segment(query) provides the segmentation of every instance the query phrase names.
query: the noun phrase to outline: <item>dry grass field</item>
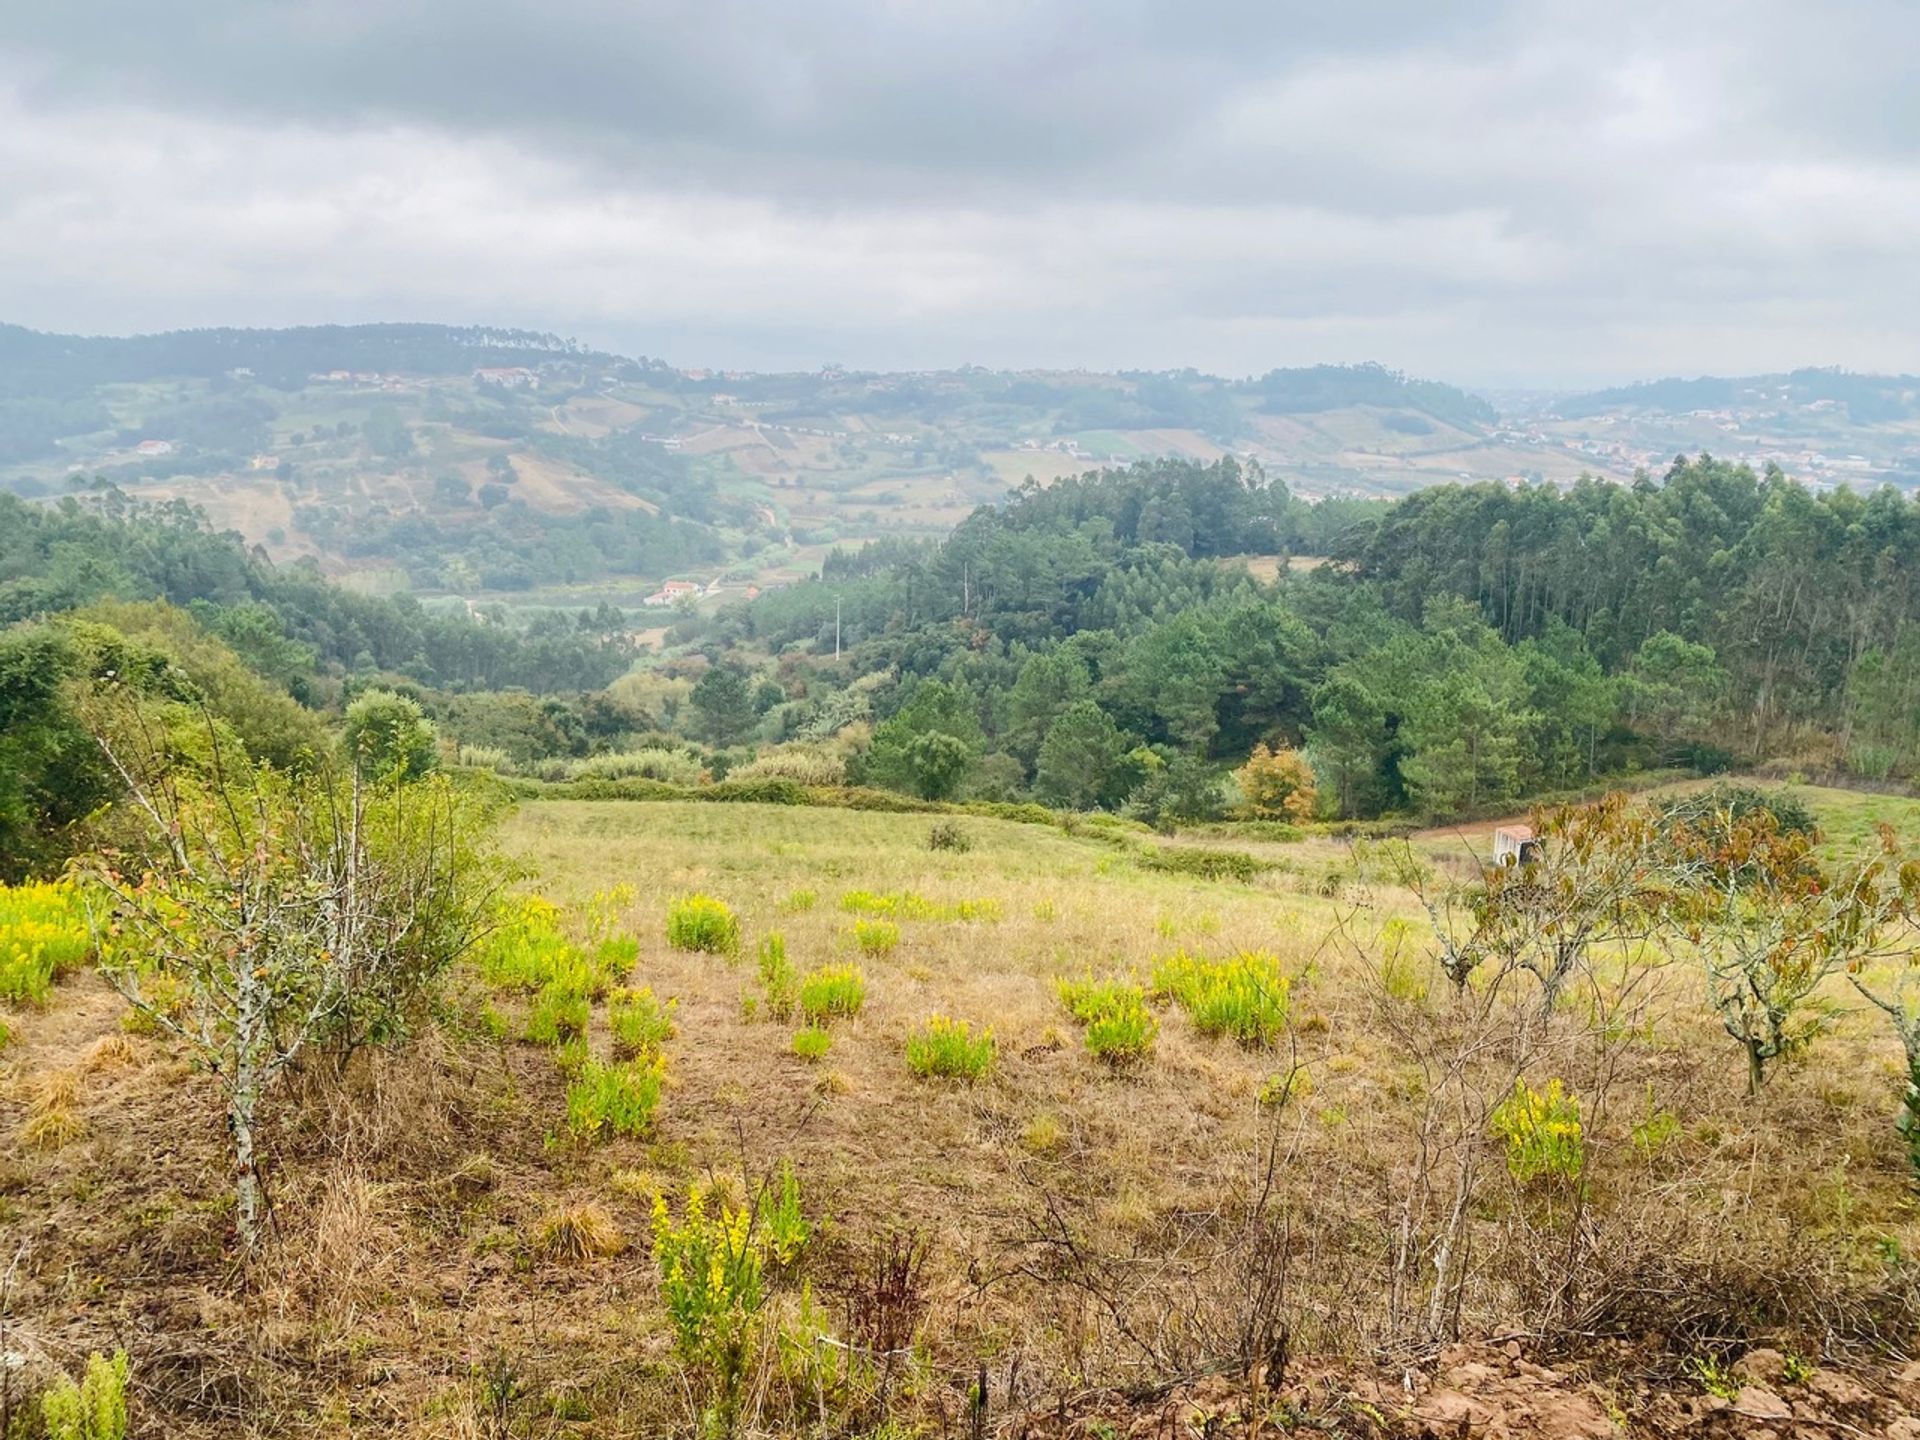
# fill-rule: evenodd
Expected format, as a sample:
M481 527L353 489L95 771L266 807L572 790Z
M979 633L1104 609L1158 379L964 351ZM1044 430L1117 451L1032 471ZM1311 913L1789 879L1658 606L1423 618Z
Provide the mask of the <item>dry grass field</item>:
M1164 842L1135 829L956 819L965 849L931 849L932 817L757 805L539 801L509 818L503 840L579 938L592 922L639 941L628 982L675 1002L662 1099L646 1133L586 1143L568 1130L568 1076L550 1046L525 1042L528 999L463 972L443 1015L410 1050L304 1080L274 1124L270 1253L249 1267L235 1259L212 1085L160 1039L124 1033L121 1002L91 975L63 981L49 1006L8 1016L0 1235L7 1374L74 1368L90 1350L130 1352L140 1435L620 1436L697 1434L702 1400L663 1305L651 1234L657 1196L676 1214L693 1188L739 1199L790 1164L812 1232L797 1260L770 1272L738 1424L742 1433L1071 1435L1756 1434L1735 1392L1750 1377L1836 1425L1777 1434L1893 1433L1898 1348L1915 1317L1913 1181L1892 1123L1905 1073L1891 1035L1856 1003L1756 1097L1686 962L1663 954L1600 955L1543 1017L1533 992L1455 995L1435 965L1426 915L1375 845L1216 842L1266 865L1242 880L1151 868ZM1285 1021L1259 1044L1206 1033L1180 1004L1156 998L1151 1052L1123 1066L1094 1057L1056 981L1154 976L1180 952L1199 959L1271 955ZM756 953L777 932L796 975L851 964L866 982L858 1013L829 1018L824 1056L795 1054L800 1017L775 1018ZM1500 1128L1515 1083L1574 1097L1583 1157L1577 1182L1526 1171ZM915 1074L908 1050L934 1016L993 1033L994 1061L974 1082ZM694 891L724 900L739 920L734 955L674 949L665 936L668 905ZM1913 804L1808 791L1836 832L1915 813ZM612 1054L608 1005L595 1004L585 1037L591 1056ZM1778 1375L1730 1368L1756 1346ZM51 1104L72 1124L33 1127Z

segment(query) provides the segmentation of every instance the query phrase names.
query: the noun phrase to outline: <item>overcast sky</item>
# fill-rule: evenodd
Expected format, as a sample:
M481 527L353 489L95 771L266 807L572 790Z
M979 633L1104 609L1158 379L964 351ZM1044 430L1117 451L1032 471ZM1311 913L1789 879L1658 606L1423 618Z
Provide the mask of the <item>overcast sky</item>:
M1907 0L1675 0L1284 3L1280 0L680 0L54 0L0 6L0 320L85 332L395 319L524 325L693 366L1196 366L1236 376L1286 364L1370 359L1459 383L1554 386L1817 365L1920 372L1920 5Z

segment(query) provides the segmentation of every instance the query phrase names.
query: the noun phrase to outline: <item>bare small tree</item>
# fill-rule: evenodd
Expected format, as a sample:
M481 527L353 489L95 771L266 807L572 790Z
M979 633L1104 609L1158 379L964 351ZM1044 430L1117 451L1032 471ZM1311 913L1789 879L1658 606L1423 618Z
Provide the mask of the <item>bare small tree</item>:
M1503 961L1533 974L1541 986L1541 1014L1550 1014L1570 978L1597 948L1638 945L1648 939L1661 925L1664 893L1673 876L1670 859L1651 814L1617 792L1591 804L1557 807L1534 816L1538 858L1512 866L1486 865L1474 908L1480 944Z
M142 824L137 849L102 854L91 867L106 913L95 917L103 972L129 1003L161 1028L185 1041L222 1086L234 1166L237 1233L249 1254L260 1244L264 1215L258 1135L263 1104L278 1080L310 1050L330 1048L341 1060L360 1044L398 1039L424 990L478 934L500 872L479 841L485 818L447 781L369 787L324 776L294 777L251 762L214 719L202 715L204 754L195 764L181 763L178 740L132 706L95 734Z
M1749 1092L1756 1095L1767 1080L1770 1063L1811 1043L1831 1015L1819 994L1826 981L1875 949L1892 914L1883 901L1884 856L1830 868L1820 862L1807 835L1781 832L1770 813L1745 815L1719 814L1711 825L1681 826L1672 837L1678 863L1686 868L1689 885L1674 897L1674 919L1703 964L1709 999L1727 1033L1741 1045L1747 1059Z

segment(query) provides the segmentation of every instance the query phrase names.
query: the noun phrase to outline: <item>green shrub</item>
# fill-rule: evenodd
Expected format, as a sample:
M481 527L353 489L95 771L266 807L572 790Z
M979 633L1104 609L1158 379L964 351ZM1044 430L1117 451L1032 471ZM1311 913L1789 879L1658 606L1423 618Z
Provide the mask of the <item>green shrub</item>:
M758 969L770 1018L785 1021L792 1013L798 999L798 979L796 970L787 956L783 934L773 931L762 940L758 955Z
M1761 814L1771 817L1781 834L1802 834L1817 839L1820 833L1817 818L1805 802L1788 789L1769 789L1722 780L1706 789L1658 803L1658 812L1667 829L1683 823L1721 839L1729 835L1728 826Z
M810 798L807 787L792 779L778 778L725 780L693 791L695 799L726 803L754 803L799 806L810 804Z
M793 744L764 751L750 762L731 771L728 776L728 784L770 780L789 780L805 786L837 786L845 782L846 762L839 753L816 745Z
M1129 993L1136 998L1144 998L1140 986L1121 980L1097 980L1090 974L1078 980L1060 978L1055 981L1056 993L1074 1019L1084 1025L1126 1004Z
M1057 980L1056 991L1074 1018L1085 1027L1085 1043L1090 1054L1118 1068L1142 1062L1150 1056L1159 1030L1158 1020L1148 1007L1142 986L1121 980L1096 980L1090 975L1079 981Z
M824 966L811 972L800 982L798 996L801 1012L812 1025L823 1025L834 1017L852 1017L863 1007L866 986L863 974L856 965Z
M822 1026L814 1025L796 1032L792 1038L791 1046L793 1055L810 1062L815 1062L825 1057L831 1048L831 1033Z
M568 779L615 781L640 778L686 787L697 784L703 767L699 758L685 752L654 747L622 752L611 752L568 763Z
M554 1045L584 1036L590 1020L590 1003L587 996L556 982L540 991L528 1015L525 1034L527 1040L536 1044Z
M609 1000L608 1020L616 1052L626 1057L653 1055L673 1034L675 1029L673 1016L678 1001L660 1002L648 986L613 992Z
M585 779L552 785L526 784L514 786L515 792L529 798L550 798L641 801L686 800L696 798L701 792L695 789L643 778L615 779Z
M992 899L962 900L951 903L935 902L908 890L878 894L862 890L844 892L840 900L841 909L846 912L899 920L952 921L972 922L998 920L1003 912L1000 902Z
M972 851L973 843L967 832L956 823L950 820L937 821L929 830L927 845L929 850L937 852L966 853Z
M653 1254L660 1273L660 1300L674 1329L677 1351L705 1392L701 1431L715 1434L732 1434L765 1292L763 1244L756 1242L752 1215L746 1206L736 1210L717 1198L714 1214L709 1214L706 1193L696 1188L688 1193L681 1220L675 1222L664 1196L655 1196Z
M990 1071L996 1059L997 1049L991 1029L985 1030L978 1037L971 1035L969 1022L934 1016L917 1032L909 1036L906 1046L906 1058L910 1069L919 1076L957 1078L972 1083Z
M130 1365L124 1351L109 1359L96 1353L90 1356L80 1383L62 1378L42 1397L41 1407L47 1440L125 1440L129 1425L126 1391Z
M779 908L783 912L796 914L810 912L817 903L817 891L803 888L791 892L780 901Z
M1178 1003L1204 1035L1229 1035L1247 1046L1268 1046L1275 1042L1285 1029L1289 1013L1290 979L1281 971L1278 959L1267 952L1242 952L1223 961L1207 961L1181 952L1156 962L1153 974L1153 991Z
M536 993L555 986L592 998L599 998L631 968L638 954L637 940L608 938L590 954L568 940L559 927L559 910L540 896L522 896L503 902L496 915L494 928L476 949L474 960L483 980L492 987Z
M602 1062L589 1059L579 1069L567 1091L567 1122L569 1130L579 1139L590 1140L608 1136L639 1136L648 1132L663 1089L665 1060L657 1057L649 1061Z
M754 1211L768 1255L775 1265L785 1267L794 1264L812 1232L802 1210L798 1183L790 1160L783 1160L777 1183L763 1188L755 1202Z
M1263 871L1275 868L1272 862L1263 861L1245 852L1183 846L1163 846L1139 856L1139 863L1145 868L1163 872L1190 875L1211 880L1231 880L1246 884Z
M1214 822L1182 828L1182 833L1198 837L1248 840L1275 843L1295 843L1304 839L1307 832L1301 825L1286 821L1265 819Z
M1131 1007L1100 1016L1088 1024L1085 1034L1086 1049L1095 1057L1117 1068L1140 1064L1150 1057L1159 1029L1158 1020L1142 1002Z
M607 936L596 944L593 951L593 966L596 976L604 978L608 983L616 983L630 974L639 957L639 940L632 936Z
M850 932L858 949L868 957L879 958L890 954L898 945L901 933L897 925L888 920L863 918L855 921Z
M1060 825L1062 818L1060 813L1038 804L1029 802L1019 803L987 801L972 801L955 807L960 813L1023 823L1047 825Z
M676 899L670 904L667 923L667 940L672 947L679 950L730 956L737 952L739 941L739 925L733 911L723 902L713 897L696 893Z

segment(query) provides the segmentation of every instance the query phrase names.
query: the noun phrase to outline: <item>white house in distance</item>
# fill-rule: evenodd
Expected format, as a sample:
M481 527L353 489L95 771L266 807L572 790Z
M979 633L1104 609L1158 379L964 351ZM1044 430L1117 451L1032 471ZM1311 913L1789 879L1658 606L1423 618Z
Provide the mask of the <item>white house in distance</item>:
M134 447L136 454L145 457L167 456L174 452L173 442L163 439L143 439Z
M1510 867L1535 863L1542 857L1541 843L1530 826L1515 825L1496 829L1493 838L1495 864L1502 867Z
M526 367L482 367L474 369L473 378L476 383L497 385L506 388L539 388L539 378L536 372Z
M642 603L649 607L665 607L684 597L691 597L699 595L701 587L696 583L678 580L669 580L657 591L645 597Z

